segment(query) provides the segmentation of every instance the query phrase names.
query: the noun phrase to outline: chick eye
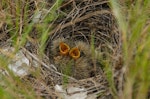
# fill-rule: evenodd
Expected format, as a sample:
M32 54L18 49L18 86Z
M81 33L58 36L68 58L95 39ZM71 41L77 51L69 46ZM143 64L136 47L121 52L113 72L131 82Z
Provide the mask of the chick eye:
M60 54L65 55L67 55L70 49L70 48L66 43L62 42L61 42L59 46Z
M69 55L74 59L78 59L80 56L80 52L78 48L76 47L72 48L69 52Z

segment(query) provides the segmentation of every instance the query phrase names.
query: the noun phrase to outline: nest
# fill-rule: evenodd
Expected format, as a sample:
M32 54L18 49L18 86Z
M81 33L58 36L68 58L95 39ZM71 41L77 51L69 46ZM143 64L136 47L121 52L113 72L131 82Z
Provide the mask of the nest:
M119 71L118 68L120 69L120 54L121 44L120 35L117 27L115 18L112 13L107 0L73 0L69 1L66 1L61 7L59 12L63 12L63 18L58 19L55 24L59 24L50 32L49 40L48 38L45 54L49 57L50 61L57 69L57 71L51 71L43 68L44 72L48 71L47 72L44 80L48 79L48 85L54 85L58 84L61 85L65 83L70 84L76 84L85 88L86 88L87 91L89 95L96 94L101 94L96 97L102 99L112 98L112 94L110 90L110 86L108 82L106 77L106 73L104 71L104 65L105 67L104 61L109 61L110 64L115 73L115 77L120 75L117 73L117 75L116 76L116 71ZM74 60L71 59L68 54L65 56L60 54L60 47L62 42L67 44L72 48L76 45L80 52L84 54L80 56L81 58ZM70 68L71 74L63 71L68 69L64 66L68 66L68 65L71 60L71 70ZM78 47L78 42L83 43L84 47L80 49L79 45ZM76 65L78 60L81 60L78 65ZM116 77L116 85L119 83ZM95 55L90 54L86 55L89 53L95 53ZM84 63L87 63L87 65L83 66ZM87 70L87 67L91 67L89 68ZM65 79L63 78L67 78L67 81ZM75 71L79 71L80 72L75 72ZM70 60L69 62L67 61ZM82 64L81 66L79 65Z
M57 12L60 13L60 17L55 21L52 31L50 31L48 40L47 41L45 53L44 62L40 62L41 66L40 67L40 72L39 79L32 75L29 75L23 78L24 82L30 84L36 90L37 94L45 98L50 99L58 98L59 97L58 93L54 91L54 85L76 86L85 88L88 96L92 96L92 95L96 96L95 98L105 99L109 99L113 97L112 95L112 91L110 90L110 86L107 79L105 70L105 62L107 61L112 69L114 73L115 83L117 87L119 83L118 90L122 90L122 81L120 84L119 76L121 72L120 71L122 61L121 60L121 44L120 33L119 33L115 18L109 6L108 0L66 0ZM68 51L66 55L62 55L60 49L61 43L68 44L64 46L69 46L70 51ZM26 48L33 53L36 53L35 48L36 44L32 44ZM37 61L41 61L34 57L33 57ZM54 0L49 0L47 2L51 2ZM33 29L33 37L35 32ZM75 93L80 93L79 91ZM71 53L74 51L74 54ZM122 75L120 77L123 78ZM72 72L65 72L70 71Z

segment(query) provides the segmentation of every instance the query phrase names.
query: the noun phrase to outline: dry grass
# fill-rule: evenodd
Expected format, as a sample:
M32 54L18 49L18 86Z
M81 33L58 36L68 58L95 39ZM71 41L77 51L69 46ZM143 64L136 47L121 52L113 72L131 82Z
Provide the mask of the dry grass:
M27 0L23 1L17 0L13 1L9 0L2 0L0 4L0 70L0 99L8 99L17 98L15 99L26 98L36 99L47 98L45 99L60 97L60 94L54 91L54 85L59 84L64 85L64 88L71 86L77 86L84 87L89 96L94 95L98 98L102 98L137 99L145 99L149 98L150 78L149 76L150 72L149 63L150 34L149 36L150 26L149 13L150 4L150 0L119 0L121 1L113 0L65 0L67 1L59 0ZM70 47L78 46L77 42L84 42L86 46L80 49L81 55L80 60L86 62L87 64L81 64L85 66L89 64L93 66L91 70L90 75L83 77L85 79L80 79L76 76L70 74L71 69L69 68L64 72L58 67L62 65L67 58L60 58L59 55L58 45L53 42L62 37L66 40ZM9 70L8 65L18 51L23 49L24 55L30 59L31 71L29 75L22 77L17 77ZM9 47L14 47L15 51L12 53L4 53L3 48ZM76 62L80 65L81 62L73 61L71 60L67 65L73 67ZM37 62L39 67L34 69L33 61ZM52 49L55 45L56 50L54 54ZM61 64L56 64L56 57ZM77 66L72 70L79 70ZM81 49L84 49L82 53ZM87 73L90 72L82 71Z

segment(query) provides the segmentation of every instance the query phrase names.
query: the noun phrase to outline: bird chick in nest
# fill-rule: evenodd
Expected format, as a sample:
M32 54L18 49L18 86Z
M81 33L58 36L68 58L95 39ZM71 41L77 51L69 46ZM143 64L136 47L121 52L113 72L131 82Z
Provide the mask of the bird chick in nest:
M56 39L52 42L51 51L53 57L53 61L58 70L58 71L62 73L73 77L77 79L83 79L91 77L93 75L94 67L92 61L92 54L91 50L90 45L85 42L81 41L75 41L63 38L59 38L57 39Z

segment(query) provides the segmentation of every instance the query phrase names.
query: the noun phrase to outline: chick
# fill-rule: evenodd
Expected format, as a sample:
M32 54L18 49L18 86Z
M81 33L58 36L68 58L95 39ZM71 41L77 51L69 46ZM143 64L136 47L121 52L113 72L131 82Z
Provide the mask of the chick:
M62 73L73 77L77 79L83 79L88 78L92 76L94 71L94 67L92 61L92 52L90 46L90 45L85 42L81 41L76 41L69 39L61 38L57 38L59 39L55 39L52 43L51 50L51 52L53 56L53 60L56 67L57 67L58 71Z
M61 42L65 42L64 43L67 41L63 38L59 38L55 40L52 42L51 50L52 56L60 55L59 54L59 52L58 54L59 50L59 46Z

